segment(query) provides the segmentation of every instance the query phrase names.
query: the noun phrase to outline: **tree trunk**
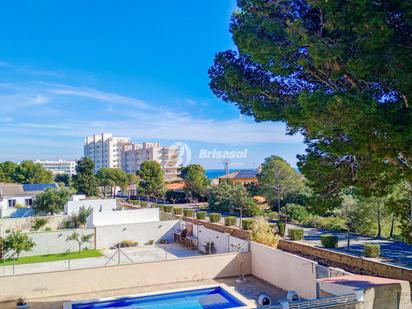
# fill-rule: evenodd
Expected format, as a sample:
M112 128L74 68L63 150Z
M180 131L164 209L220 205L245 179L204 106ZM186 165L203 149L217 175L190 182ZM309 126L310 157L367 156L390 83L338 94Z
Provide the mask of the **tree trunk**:
M381 238L381 213L380 204L381 204L378 200L377 211L377 222L378 226L377 237L380 238Z
M351 234L349 228L347 231L347 247L351 246L350 245L350 238Z
M394 226L395 221L395 217L394 213L392 213L391 224L390 228L389 239L392 239L393 238Z

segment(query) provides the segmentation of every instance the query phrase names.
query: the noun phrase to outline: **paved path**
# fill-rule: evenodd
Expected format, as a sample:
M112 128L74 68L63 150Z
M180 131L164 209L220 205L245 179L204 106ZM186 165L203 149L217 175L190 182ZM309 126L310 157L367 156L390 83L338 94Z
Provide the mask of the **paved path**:
M123 254L116 254L116 250L113 249L104 251L103 256L90 258L76 259L70 260L70 268L69 265L69 261L65 260L59 261L38 263L15 265L14 274L20 274L35 273L57 271L72 269L79 269L105 266L110 257L114 256L107 265L128 264L132 261L135 263L141 263L145 262L170 260L180 258L200 255L197 251L189 250L177 244L172 243L167 245L159 245L130 248L123 248L122 251L130 258L128 258ZM0 276L9 275L13 275L13 266L0 266Z
M293 227L299 227L304 228L305 232L304 243L321 248L320 235L327 233L335 235L339 238L338 248L332 250L358 256L362 256L363 248L363 244L368 243L380 244L381 248L381 258L376 260L386 263L407 268L412 269L412 245L401 242L375 238L366 236L352 235L349 248L347 245L347 234L343 232L338 232L329 230L306 227L290 224L288 224L288 228Z

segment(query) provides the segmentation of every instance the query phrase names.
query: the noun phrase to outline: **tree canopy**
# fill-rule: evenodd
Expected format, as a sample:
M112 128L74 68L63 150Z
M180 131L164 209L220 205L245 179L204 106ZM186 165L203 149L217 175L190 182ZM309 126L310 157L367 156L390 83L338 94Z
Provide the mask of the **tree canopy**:
M141 179L140 186L141 190L144 195L156 197L161 197L166 192L164 175L161 166L157 161L147 160L142 163L139 173Z
M116 168L102 168L97 172L96 176L99 185L103 187L104 196L106 196L106 187L110 187L111 189L111 195L113 195L113 188L117 186L124 190L126 189L129 183L129 179L126 173L120 169Z
M299 157L299 166L317 195L337 199L343 187L358 186L364 195L384 193L386 188L402 179L412 183L412 56L412 2L407 0L363 1L292 0L276 1L252 0L238 0L238 9L233 13L230 28L237 49L218 53L213 66L209 71L211 88L215 94L226 101L235 103L243 114L252 116L258 121L281 121L287 123L289 134L302 133L307 145L307 153Z
M9 161L7 161L0 163L0 182L4 182L27 183L31 184L40 183L49 183L53 182L53 176L52 172L46 169L41 165L32 161L27 160L23 161L19 164Z
M94 174L94 162L90 159L85 157L76 161L77 165L76 166L76 174L72 178L73 182L73 186L79 194L85 194L89 196L98 196L98 186L96 178Z
M184 180L185 184L185 192L193 198L201 198L205 197L207 189L208 183L208 179L202 166L197 164L192 164L182 168L180 176Z
M35 199L33 203L33 207L36 213L49 214L56 214L60 213L64 210L64 206L70 198L70 191L66 189L53 189L49 188L43 192L38 194Z

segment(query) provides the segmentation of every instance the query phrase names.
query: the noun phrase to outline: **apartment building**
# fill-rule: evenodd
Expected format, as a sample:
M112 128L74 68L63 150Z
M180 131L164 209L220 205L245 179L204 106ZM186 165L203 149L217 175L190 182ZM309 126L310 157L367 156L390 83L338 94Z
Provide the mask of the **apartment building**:
M35 160L34 162L39 164L43 166L46 169L50 171L55 175L60 174L68 174L71 176L75 174L76 162L71 160Z
M159 162L163 169L166 181L172 181L178 178L178 161L179 147L169 147L161 146L159 142L144 143L138 144L131 142L129 138L119 137L114 137L109 133L90 136L86 138L84 149L84 156L94 160L96 173L100 168L105 167L119 168L128 173L135 173L140 170L143 161L152 160Z

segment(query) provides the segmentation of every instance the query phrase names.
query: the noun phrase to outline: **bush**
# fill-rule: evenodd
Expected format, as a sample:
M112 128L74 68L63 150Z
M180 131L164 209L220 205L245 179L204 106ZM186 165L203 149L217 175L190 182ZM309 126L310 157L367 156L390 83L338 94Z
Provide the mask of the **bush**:
M219 213L211 213L210 212L209 217L210 222L215 223L220 223L221 221L221 214Z
M276 248L278 244L279 238L279 236L275 234L274 230L264 219L260 218L256 220L253 220L251 230L251 239L256 242L269 246L274 247Z
M286 226L287 225L283 222L280 221L276 223L277 227L278 234L282 237L285 235Z
M145 244L148 245L153 245L154 244L154 240L150 240Z
M269 220L274 220L278 219L278 213L273 211L274 212L270 212L266 214L266 218Z
M183 213L183 209L181 208L175 207L174 210L174 214L178 215L182 215Z
M51 227L47 227L43 230L48 231L52 231Z
M122 241L121 241L119 245L121 245L119 246L123 248L126 247L133 247L138 246L138 242L131 240L124 240Z
M48 223L48 219L44 218L35 218L32 224L32 229L36 231L37 231L43 227Z
M192 209L185 208L187 209L183 209L183 214L186 218L187 217L193 218L195 211Z
M163 211L166 213L172 213L173 209L173 206L169 205L164 205L163 207Z
M301 228L289 228L288 231L288 235L291 240L303 240L304 236L304 230Z
M224 220L225 226L235 226L237 222L237 217L233 216L227 216L229 217L225 217Z
M365 257L374 258L376 258L380 256L380 245L378 244L364 244L363 249L363 253Z
M347 227L346 226L346 222L344 218L336 217L321 217L317 215L316 215L308 217L305 221L304 219L304 224L312 227L328 229L339 231L346 231Z
M336 247L338 243L338 237L334 235L326 234L320 236L321 244L326 248L336 248Z
M203 211L198 211L200 212L196 212L196 218L199 220L205 220L206 218L207 212Z
M252 226L255 221L254 219L242 219L242 228L245 230L252 230Z
M290 220L298 222L302 222L307 219L310 215L306 208L302 205L296 204L290 203L292 204L286 204L286 206L282 208L282 212L285 213Z

